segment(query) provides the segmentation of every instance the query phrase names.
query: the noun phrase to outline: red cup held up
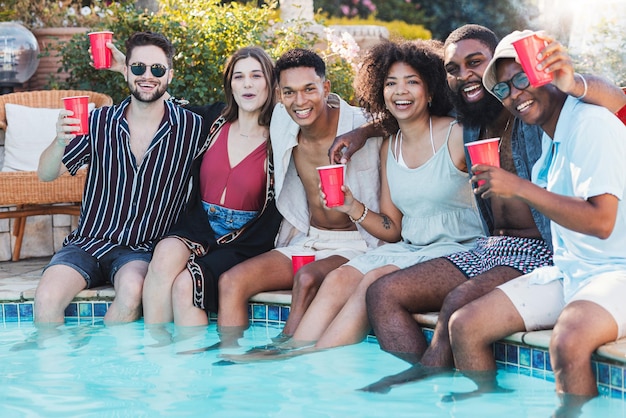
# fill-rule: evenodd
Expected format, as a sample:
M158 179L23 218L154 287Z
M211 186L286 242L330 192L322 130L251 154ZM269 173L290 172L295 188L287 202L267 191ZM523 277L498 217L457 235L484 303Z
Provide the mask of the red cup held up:
M88 118L89 114L88 106L89 96L75 96L71 97L67 97L63 98L64 108L73 112L72 118L80 119L79 125L80 130L71 132L77 135L84 135L88 134L89 130L89 122Z
M90 40L91 50L95 69L101 69L110 68L111 64L112 54L110 49L106 47L106 43L112 41L113 32L107 31L103 31L99 32L92 32L88 34Z
M550 83L553 79L553 73L542 71L538 71L536 67L538 63L537 56L542 49L546 46L546 42L533 33L512 43L517 53L520 63L532 86L537 87Z

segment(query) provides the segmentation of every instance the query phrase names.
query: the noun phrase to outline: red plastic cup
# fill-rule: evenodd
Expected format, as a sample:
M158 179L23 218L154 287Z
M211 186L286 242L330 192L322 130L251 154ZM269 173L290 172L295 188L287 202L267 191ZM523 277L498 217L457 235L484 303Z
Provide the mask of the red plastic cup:
M537 56L540 51L546 46L546 42L538 37L535 33L513 42L513 45L517 53L520 63L530 82L533 87L538 87L550 83L553 79L553 74L548 72L539 71L535 68L538 63Z
M292 260L293 272L294 276L300 268L309 263L315 261L315 253L312 251L303 251L292 255Z
M65 109L73 111L75 113L70 117L80 119L79 130L72 133L79 135L86 135L89 131L89 124L88 119L89 113L88 106L89 96L74 96L72 97L67 97L63 98L63 101Z
M472 164L473 165L479 164L500 167L499 144L500 138L496 137L472 142L465 144L468 150ZM476 183L480 186L484 184L486 180L480 180Z
M113 32L107 31L103 31L99 32L92 32L88 34L91 46L91 52L93 59L95 69L103 69L111 67L111 62L112 54L110 49L106 47L106 43L112 41Z
M337 165L332 165L317 167L318 172L320 177L322 190L326 196L326 202L328 207L342 206L344 202L344 195L341 187L344 182L344 176L345 164L335 164Z

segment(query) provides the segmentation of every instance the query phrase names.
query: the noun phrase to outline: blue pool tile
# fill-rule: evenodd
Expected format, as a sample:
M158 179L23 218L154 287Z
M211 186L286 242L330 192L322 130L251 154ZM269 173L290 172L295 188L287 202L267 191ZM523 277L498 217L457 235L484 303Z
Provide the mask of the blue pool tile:
M518 359L518 346L509 344L507 344L506 347L506 359L507 363L515 364L519 364Z
M535 369L544 370L546 369L545 358L545 353L543 350L537 349L532 349L531 359L532 363L531 366Z
M0 321L3 322L5 321L4 312L4 304L0 304Z
M546 370L551 372L553 371L551 363L550 355L549 352L546 351L545 354Z
M431 329L423 329L423 333L428 344L430 344L432 340L434 333L435 332Z
M78 306L78 316L82 318L89 317L89 318L93 317L93 304L88 302L86 303L79 303Z
M612 365L610 367L610 376L611 386L615 388L622 388L623 386L623 370L621 367Z
M506 364L504 367L505 370L512 373L519 373L520 369L517 365L511 364Z
M268 308L267 319L270 321L279 321L280 317L279 306L273 305L269 305Z
M602 384L609 385L610 383L610 373L609 366L608 364L598 363L598 371L597 378L598 382Z
M75 302L69 304L65 311L65 316L68 317L78 317L78 308L77 303L73 303Z
M266 305L262 305L256 304L252 306L253 313L252 318L255 320L266 320L267 318L267 309Z
M618 388L610 388L610 396L613 398L621 398L623 397L623 393L622 389Z
M518 349L518 361L520 365L520 366L524 366L529 367L531 366L531 351L529 347L525 347L521 346Z
M33 319L33 304L31 303L20 303L18 307L20 321L32 321Z
M606 396L606 397L610 396L610 387L602 384L598 384L598 391L601 396Z
M97 302L93 304L93 313L94 317L104 317L105 314L108 309L108 306L106 302Z
M494 354L496 361L500 361L505 362L506 360L506 345L498 342L494 344Z
M284 306L280 308L280 315L281 321L287 321L290 311L290 307L286 306Z
M534 377L544 380L545 380L546 376L546 372L543 370L532 368L531 371L531 376Z
M18 308L16 304L4 304L4 316L6 321L17 321L19 318L18 312Z

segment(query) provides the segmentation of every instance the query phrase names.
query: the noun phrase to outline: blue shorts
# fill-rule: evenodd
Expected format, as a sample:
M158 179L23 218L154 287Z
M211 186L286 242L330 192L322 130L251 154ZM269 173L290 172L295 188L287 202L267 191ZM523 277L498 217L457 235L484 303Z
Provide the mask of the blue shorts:
M88 253L79 247L71 244L60 249L52 258L44 270L53 265L64 265L72 268L80 273L87 283L87 288L98 287L106 284L107 282L114 283L114 277L121 267L130 262L135 261L144 261L149 264L152 256L151 252L140 251L121 246L116 247L98 259Z
M215 240L225 235L238 230L246 224L257 217L259 211L249 211L229 209L218 205L207 203L203 201L202 204L207 214L209 223L215 235Z

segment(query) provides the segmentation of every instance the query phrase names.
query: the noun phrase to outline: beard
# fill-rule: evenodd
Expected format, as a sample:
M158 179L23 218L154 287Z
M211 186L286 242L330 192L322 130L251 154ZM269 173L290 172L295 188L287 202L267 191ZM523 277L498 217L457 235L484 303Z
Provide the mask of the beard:
M170 84L167 81L163 84L159 85L157 89L152 93L148 94L141 92L136 88L134 84L129 84L129 88L132 96L136 99L141 102L147 103L151 103L156 101L160 99L165 93Z
M476 126L483 126L496 120L504 108L500 101L491 94L486 92L484 97L479 101L475 103L467 103L464 99L461 92L462 88L455 92L448 88L448 92L455 109L458 114L458 118L461 123Z

